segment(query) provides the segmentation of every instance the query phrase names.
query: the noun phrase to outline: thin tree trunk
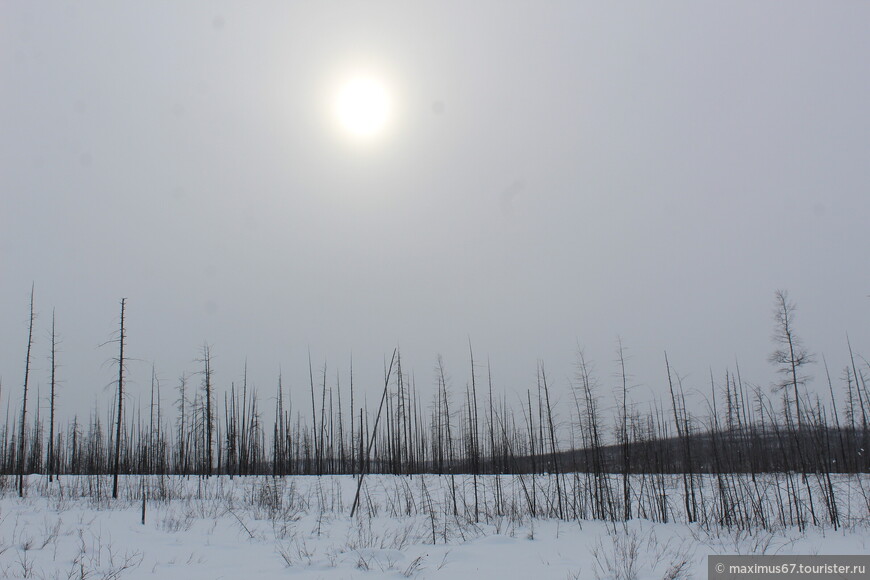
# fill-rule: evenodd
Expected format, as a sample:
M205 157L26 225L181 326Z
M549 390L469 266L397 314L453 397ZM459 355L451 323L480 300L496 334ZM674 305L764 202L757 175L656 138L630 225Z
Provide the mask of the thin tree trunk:
M374 443L377 432L377 427L388 391L390 378L398 349L394 349L389 368L386 374L384 389L375 422L371 430L371 436L366 450L365 459L367 465L370 458L371 449ZM364 471L361 469L354 500L350 514L351 519L353 517L358 506L361 487L363 482Z
M119 370L118 379L117 402L117 417L113 473L113 498L117 500L118 494L118 480L120 468L120 456L121 438L123 414L123 384L125 336L125 316L126 298L122 298L121 303L120 333L119 340L119 357L118 364Z
M26 413L31 353L33 340L34 306L34 291L35 285L32 284L30 300L30 309L28 339L26 354L25 374L23 387L22 406L19 447L19 462L18 485L19 497L23 497L24 493L24 476L26 468L25 446L26 438Z
M48 464L49 482L53 481L56 469L54 441L56 389L56 376L57 366L56 361L57 341L55 321L55 312L53 308L52 315L51 346L50 363L51 367L50 398L50 420L48 450Z

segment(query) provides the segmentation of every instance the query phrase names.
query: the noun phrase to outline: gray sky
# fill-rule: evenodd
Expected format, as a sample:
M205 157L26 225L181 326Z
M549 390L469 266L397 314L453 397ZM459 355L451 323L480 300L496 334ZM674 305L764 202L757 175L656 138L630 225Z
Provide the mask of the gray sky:
M870 354L870 229L870 74L870 4L863 2L430 2L426 3L4 2L0 5L0 373L4 400L22 384L29 287L35 281L37 318L33 381L45 391L51 308L56 307L62 346L63 407L81 413L109 394L111 347L97 348L116 329L120 297L129 298L128 328L132 378L145 394L152 360L167 387L185 370L193 371L204 340L213 345L219 386L239 380L247 356L253 382L271 393L280 366L291 389L307 387L307 352L345 380L352 351L358 385L376 393L384 359L398 342L421 390L431 388L436 355L442 353L456 389L468 381L468 337L481 360L490 357L496 388L512 393L534 385L536 360L544 359L552 380L564 391L579 343L595 362L603 387L612 386L617 335L627 345L637 401L664 392L663 349L691 387L707 388L711 368L718 380L737 357L745 379L766 386L775 378L768 362L774 289L786 288L799 306L797 327L811 351L826 354L835 377L846 362L845 332L859 352ZM396 104L391 131L364 147L338 132L328 113L335 82L360 66L384 76Z

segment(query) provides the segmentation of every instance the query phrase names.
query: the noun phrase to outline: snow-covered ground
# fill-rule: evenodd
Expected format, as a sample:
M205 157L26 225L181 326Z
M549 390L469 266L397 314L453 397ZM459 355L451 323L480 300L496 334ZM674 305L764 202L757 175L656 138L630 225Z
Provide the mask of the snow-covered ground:
M225 579L250 578L433 578L470 579L497 578L646 580L706 577L707 554L865 554L870 552L870 530L865 498L853 489L846 524L836 529L827 524L802 531L789 527L749 531L683 523L655 523L641 518L616 524L590 520L572 521L526 516L505 501L497 510L485 489L494 489L492 476L479 485L477 520L473 517L473 490L471 477L424 476L367 476L358 513L349 517L357 482L349 476L299 477L188 478L176 477L123 477L120 498L112 501L110 477L65 476L50 485L46 478L31 476L24 499L17 498L12 477L0 481L0 577L64 579L134 578ZM501 493L519 493L514 477L501 475ZM144 525L142 521L142 489L147 490Z

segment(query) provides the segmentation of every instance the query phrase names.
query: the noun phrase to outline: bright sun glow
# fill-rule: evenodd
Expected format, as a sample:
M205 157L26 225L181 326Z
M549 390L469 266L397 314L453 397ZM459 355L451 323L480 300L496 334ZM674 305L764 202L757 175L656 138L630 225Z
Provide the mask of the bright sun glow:
M348 80L340 88L336 96L334 104L334 112L337 120L342 129L353 138L364 140L370 140L382 134L389 122L392 108L392 100L386 86L375 78L363 76L359 76Z

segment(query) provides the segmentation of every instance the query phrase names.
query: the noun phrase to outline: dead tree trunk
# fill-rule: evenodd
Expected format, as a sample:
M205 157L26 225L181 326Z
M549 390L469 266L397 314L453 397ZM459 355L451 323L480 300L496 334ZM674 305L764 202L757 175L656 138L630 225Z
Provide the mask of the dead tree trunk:
M205 476L211 476L213 467L213 441L214 437L213 433L214 429L213 420L213 393L211 359L209 346L206 343L203 347L203 359L204 369L203 386L205 401L205 415L204 419L206 434Z
M118 372L117 409L116 428L115 445L113 467L113 498L117 500L118 494L118 480L120 468L120 455L123 413L123 394L124 367L125 329L125 314L126 298L122 298L121 303L119 346Z
M367 446L365 454L365 465L369 465L371 450L374 444L377 433L377 427L383 408L384 403L388 392L390 378L392 374L392 370L396 359L397 349L395 349L393 353L389 367L385 374L385 384L377 415L373 426L371 430L371 437ZM365 472L362 468L360 472L355 496L350 514L350 517L353 518L359 503L359 498Z
M34 313L34 285L32 285L31 291L28 339L26 353L25 372L23 388L22 407L19 444L19 455L18 484L19 497L23 497L24 493L24 476L26 468L26 415L30 365L32 345L33 325L35 316Z
M56 374L57 366L56 361L57 341L55 321L55 313L53 309L52 314L51 345L50 362L51 369L50 390L50 419L48 449L48 466L49 482L53 481L56 469L55 460L54 437L55 418L56 386Z

